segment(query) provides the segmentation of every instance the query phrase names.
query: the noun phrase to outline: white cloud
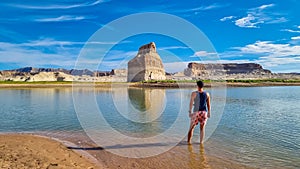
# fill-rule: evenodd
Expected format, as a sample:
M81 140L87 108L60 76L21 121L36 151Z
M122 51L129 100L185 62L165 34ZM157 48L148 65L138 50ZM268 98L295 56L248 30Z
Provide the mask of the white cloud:
M284 17L276 17L278 18L273 18L273 19L268 21L267 24L274 24L279 23L283 23L289 21Z
M95 0L97 1L83 3L79 4L62 5L54 5L50 4L46 5L46 4L42 6L41 5L37 6L33 5L25 5L15 4L9 5L17 8L28 9L40 9L44 10L59 9L68 9L84 7L88 7L97 5L108 1L109 0Z
M223 7L223 5L217 4L216 3L211 5L205 6L203 6L196 8L191 9L191 11L202 11L215 9Z
M217 56L217 53L213 52L202 51L199 51L195 52L193 56L190 57L198 57L213 56Z
M15 44L21 46L34 47L38 47L38 46L42 47L57 46L62 46L60 47L67 46L79 45L81 46L86 44L97 45L110 45L121 44L128 43L129 41L115 42L94 41L83 42L69 41L59 41L49 38L45 38L37 40L32 40L25 43Z
M240 26L238 27L251 28L257 28L257 26L256 25L264 22L262 21L257 20L257 18L251 14L246 15L248 16L242 18L235 21L235 25Z
M3 63L13 63L21 67L24 66L31 66L40 67L44 65L52 65L64 67L69 67L75 64L74 56L74 49L68 51L64 50L56 49L58 50L54 53L45 53L38 49L29 49L26 47L24 47L19 44L14 44L2 42L0 42L0 62Z
M287 22L288 21L285 17L279 16L280 15L276 13L266 12L267 9L276 6L273 4L267 4L269 5L264 5L254 8L248 10L247 12L247 16L241 18L236 20L235 23L235 25L240 27L247 28L259 28L259 25L262 24L271 24Z
M195 61L191 61L185 62L181 61L183 62L172 62L164 63L164 67L166 71L166 72L170 73L183 72L185 68L187 68L188 63L192 62L196 62Z
M272 68L284 65L300 64L300 46L298 45L284 44L277 44L270 41L258 41L253 44L250 44L243 47L235 47L234 49L239 50L235 52L243 55L254 55L259 57L253 61L261 64L265 67L268 68Z
M270 57L262 57L256 62L262 64L264 67L270 69L270 68L274 68L278 67L279 68L284 65L291 65L298 64L300 63L300 59L289 57L274 58ZM292 72L287 68L286 72Z
M39 19L35 19L35 21L40 22L55 22L70 21L77 21L87 19L86 17L82 16L76 16L64 15L62 16L61 16L53 18L47 18Z
M267 8L272 7L275 5L273 4L269 4L267 5L263 5L259 7L258 8L258 9L263 10Z
M280 31L283 31L293 33L300 33L300 30L296 30L288 29L283 29Z
M29 42L17 44L15 45L24 46L32 47L45 46L43 47L52 46L68 46L73 45L82 44L82 42L78 42L64 41L59 41L49 38L43 38L45 39L33 40L29 41Z
M166 50L179 49L191 49L189 47L183 46L168 46L166 47L160 47L156 49L159 50Z
M87 43L83 42L59 41L49 38L45 38L47 39L34 40L22 43L16 43L0 42L0 63L12 64L16 65L20 67L28 66L39 67L49 67L54 66L68 68L73 68L79 55L81 56L78 64L82 65L81 68L97 67L101 59L101 56L105 56L104 52L103 45L112 45L117 43L115 42L104 42L96 41L88 42L85 50L80 53L83 45ZM105 63L106 63L112 60L118 64L121 62L116 60L122 57L132 54L130 53L123 53L123 55L111 55L104 59ZM127 43L126 41L123 43Z
M137 51L128 51L116 50L113 50L109 51L109 52L104 59L106 61L111 61L120 62L125 60L127 61L131 59L137 55Z
M283 31L293 33L300 33L300 29L299 31L300 27L300 26L297 26L297 28L298 30L288 29L284 29L280 30Z
M189 9L173 10L172 12L184 13L189 12L187 13L193 12L197 13L199 11L204 11L216 9L222 8L228 6L227 4L221 4L216 3L206 6L202 6L194 8Z
M244 53L251 54L263 54L268 55L274 57L291 56L300 55L300 46L295 45L293 46L290 44L277 44L273 43L270 41L258 41L253 44L246 45L245 47L238 47L234 49L237 49Z
M297 37L291 37L292 40L300 40L300 36L295 36Z
M230 20L231 20L236 17L232 16L226 16L228 17L224 17L219 20L223 22L225 21Z

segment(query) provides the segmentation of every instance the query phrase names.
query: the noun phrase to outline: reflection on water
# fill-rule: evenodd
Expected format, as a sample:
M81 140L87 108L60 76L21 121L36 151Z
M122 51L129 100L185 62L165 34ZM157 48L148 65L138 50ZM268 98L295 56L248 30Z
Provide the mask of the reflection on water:
M166 101L165 94L165 89L160 89L152 90L154 89L134 88L128 88L128 95L129 100L128 105L129 109L128 111L132 116L130 117L138 117L138 122L150 122L156 119L163 113L165 106ZM136 119L132 119L130 120L134 120Z
M148 137L156 135L165 131L172 125L178 116L179 110L187 111L190 94L193 89L184 89L181 101L181 93L180 89L140 89L123 87L125 88L104 89L100 88L95 89L79 89L74 91L70 88L16 89L0 89L0 132L21 132L28 131L32 132L43 131L47 132L56 131L60 131L65 134L68 131L75 131L82 130L77 118L72 99L74 92L85 101L87 95L91 95L96 98L97 102L106 121L121 133L139 137ZM295 168L299 168L300 129L300 106L299 101L300 87L258 87L254 88L231 88L227 89L227 98L217 95L218 90L210 91L212 98L212 115L207 124L206 133L210 131L210 126L215 126L217 114L222 112L218 107L222 101L226 99L226 105L222 120L218 125L217 129L212 136L209 141L212 145L208 152L223 158L240 162L240 163L260 168ZM199 166L207 164L204 150L194 145L189 151L191 166ZM184 119L178 123L181 124L180 129L186 131L182 126L186 125L188 128L188 120L184 121L187 116L183 116L178 119ZM196 132L193 138L198 139L200 134ZM84 104L88 108L91 104Z
M16 131L20 132L29 131L40 131L63 130L82 130L79 124L73 109L71 88L65 88L61 89L53 88L48 88L46 89L0 89L0 131L5 132L12 132Z
M205 151L204 148L203 144L200 144L196 146L198 147L192 147L196 145L188 145L189 159L189 168L194 169L199 169L197 168L205 169L209 169L211 168L208 163L206 159ZM198 152L193 149L197 149L199 150Z
M128 88L128 92L129 98L131 102L134 107L141 111L145 111L145 110L149 109L150 105L151 105L150 98L150 94L149 90L146 91L145 89L141 88Z
M213 151L217 153L222 157L236 160L244 164L253 165L260 168L300 168L300 122L300 112L299 114L300 107L299 100L300 90L300 86L293 86L285 87L281 86L279 87L262 87L240 88L229 88L227 91L227 101L223 118L220 122L218 128L213 135L212 139L215 145Z
M101 145L110 152L122 156L134 158L141 158L153 156L168 151L179 143L185 136L188 126L188 117L185 111L181 111L181 97L175 99L174 95L180 95L182 91L174 90L169 92L166 97L166 89L143 89L119 88L115 87L110 94L97 93L96 97L96 101L99 108L99 112L94 108L90 109L89 107L79 105L87 102L92 102L92 99L84 98L80 95L76 98L79 104L77 111L81 123L88 134L97 144ZM100 112L100 118L96 119ZM171 102L166 104L169 99ZM139 99L132 99L136 97Z
M105 118L110 125L115 129L121 132L131 136L143 137L155 135L163 130L161 123L165 117L164 112L168 110L168 107L166 107L166 101L167 101L165 89L154 89L132 88L115 88L112 92L112 98L108 97L99 97L97 98L99 106ZM113 106L106 106L104 107L99 104L107 103L105 102L113 103ZM107 112L111 112L108 115Z

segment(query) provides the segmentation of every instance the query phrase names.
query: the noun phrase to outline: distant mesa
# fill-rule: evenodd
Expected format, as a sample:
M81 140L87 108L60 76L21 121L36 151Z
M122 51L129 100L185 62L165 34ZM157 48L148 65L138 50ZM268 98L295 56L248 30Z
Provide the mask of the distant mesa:
M69 70L60 68L39 68L27 67L23 67L25 68L21 68L13 70L12 71L20 72L25 73L29 73L33 74L41 72L63 72L63 73L72 75L77 76L81 76L85 75L92 76L94 75L94 72L87 69L80 70L74 69Z
M154 42L151 42L151 43L144 45L140 47L138 53L133 59L128 62L128 72L127 81L130 82L134 82L150 80L164 80L166 79L166 75L162 61L156 50L156 46Z
M187 76L196 76L215 75L222 75L247 74L271 74L271 71L263 68L260 64L254 63L244 63L238 64L238 63L218 64L204 64L192 62L190 63L189 63L187 68L184 71L184 75Z
M0 81L26 81L30 82L35 81L105 81L103 82L111 81L122 82L126 81L127 73L127 71L123 69L114 69L111 71L93 71L86 69L78 70L80 69L73 69L69 70L60 68L41 68L27 67L23 67L25 68L21 68L12 70L6 70L0 71ZM117 78L112 79L112 76L114 76Z

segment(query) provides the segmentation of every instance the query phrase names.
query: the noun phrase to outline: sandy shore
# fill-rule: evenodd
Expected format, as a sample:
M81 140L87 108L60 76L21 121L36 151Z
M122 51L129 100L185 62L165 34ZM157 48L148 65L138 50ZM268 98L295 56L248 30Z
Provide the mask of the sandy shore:
M36 136L25 134L5 134L0 135L0 168L6 169L11 168L64 168L100 169L104 168L113 169L117 168L122 169L134 168L155 169L163 168L166 169L182 169L186 168L193 169L203 168L218 169L230 168L231 169L252 169L250 167L227 160L216 157L210 154L209 142L205 148L196 143L190 146L183 142L167 152L154 157L139 159L134 159L115 155L93 143L84 133L79 133L72 135L61 133L57 135L43 135L49 137L53 137L53 136L66 141L60 142L44 137ZM75 145L66 145L66 142L71 142Z
M67 148L61 143L50 139L37 136L29 135L25 135L8 134L4 135L0 135L0 168L3 169L40 169L57 169L55 168L64 169L95 169L100 167L93 163L90 159Z

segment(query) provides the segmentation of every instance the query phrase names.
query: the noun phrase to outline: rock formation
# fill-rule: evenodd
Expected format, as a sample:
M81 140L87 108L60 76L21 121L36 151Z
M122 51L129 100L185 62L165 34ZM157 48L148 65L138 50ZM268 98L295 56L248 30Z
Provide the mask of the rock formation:
M235 63L221 64L207 64L195 63L193 62L188 64L188 68L184 70L184 74L187 76L197 76L216 75L222 75L241 74L271 74L270 70L263 69L263 68L260 64L254 63L245 63L239 64Z
M128 72L127 81L130 82L134 82L148 80L164 80L166 79L165 72L162 61L160 57L156 51L156 47L154 42L151 42L151 43L144 45L140 47L138 53L133 59L128 62Z
M111 69L113 70L109 73L112 75L119 76L124 76L122 77L126 76L127 78L127 69Z

